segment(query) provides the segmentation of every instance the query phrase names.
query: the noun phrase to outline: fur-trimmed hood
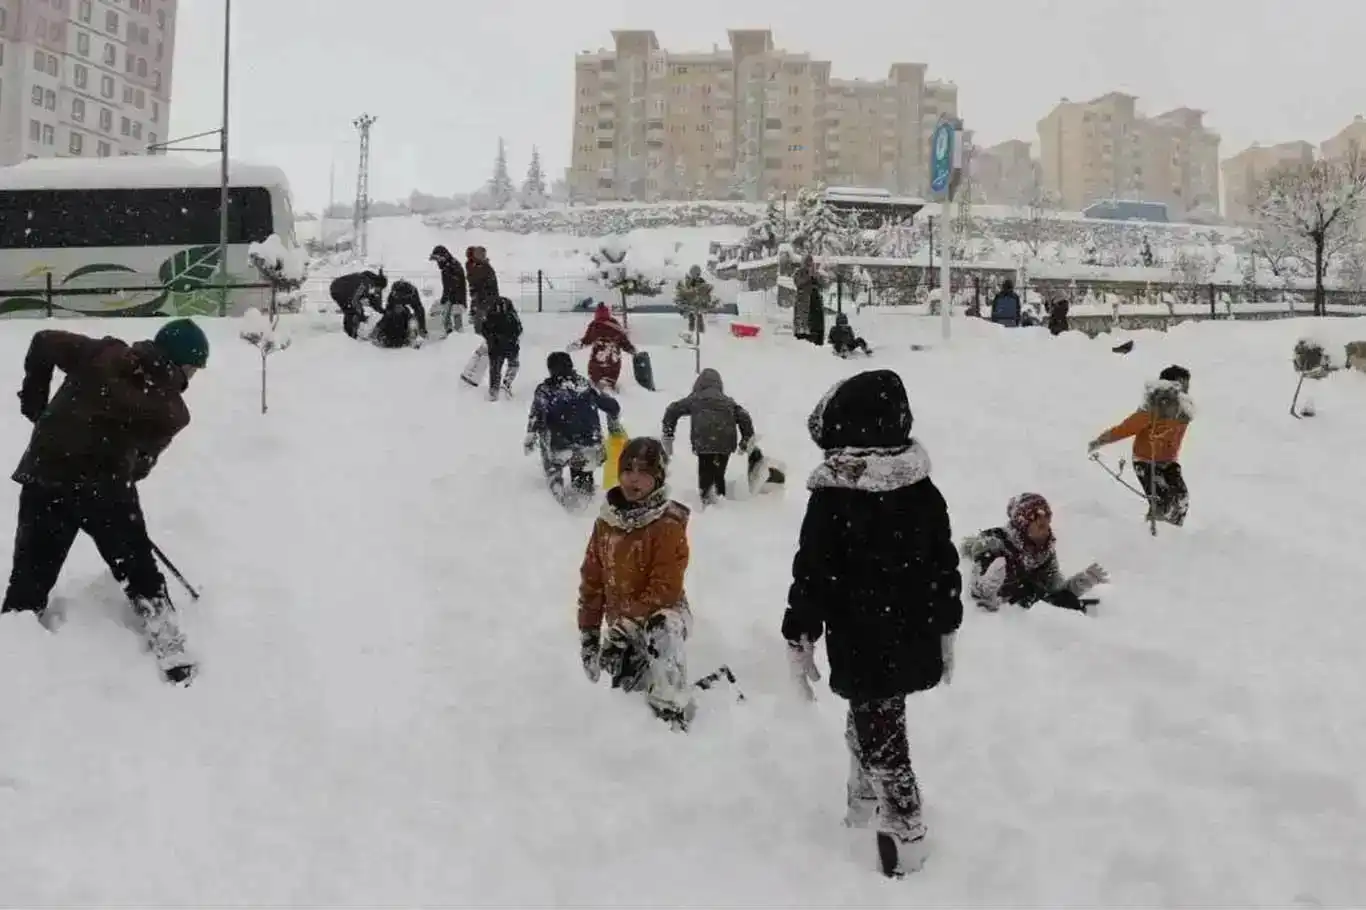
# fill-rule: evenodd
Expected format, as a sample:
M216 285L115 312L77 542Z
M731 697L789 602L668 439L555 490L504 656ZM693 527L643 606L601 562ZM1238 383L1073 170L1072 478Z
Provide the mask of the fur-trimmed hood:
M913 440L909 446L898 449L840 449L827 452L825 460L814 470L808 479L808 489L842 489L876 493L884 493L913 485L930 477L931 462L927 452L919 442Z
M1183 391L1181 384L1174 380L1150 380L1145 385L1143 399L1140 407L1147 412L1155 414L1159 419L1176 420L1189 423L1195 417L1195 407L1189 395Z

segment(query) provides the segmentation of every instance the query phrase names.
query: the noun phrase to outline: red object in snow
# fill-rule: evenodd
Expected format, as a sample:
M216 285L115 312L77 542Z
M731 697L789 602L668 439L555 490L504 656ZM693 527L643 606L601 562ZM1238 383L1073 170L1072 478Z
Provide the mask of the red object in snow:
M733 322L729 324L732 336L739 338L750 338L757 337L760 333L760 326L751 324Z

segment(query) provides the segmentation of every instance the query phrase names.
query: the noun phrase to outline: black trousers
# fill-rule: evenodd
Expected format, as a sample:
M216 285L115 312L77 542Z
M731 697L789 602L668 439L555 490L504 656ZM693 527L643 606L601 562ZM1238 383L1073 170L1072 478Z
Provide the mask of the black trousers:
M846 741L851 757L851 770L848 791L850 809L854 810L860 801L876 802L879 810L879 829L905 842L924 837L924 827L921 815L921 795L911 761L906 723L905 696L874 700L851 702L846 727Z
M717 497L726 497L726 485L725 478L729 460L731 456L727 454L698 454L698 475L699 489L703 497L707 497L713 491Z
M1158 519L1178 526L1183 524L1189 509L1189 492L1183 476L1180 464L1176 462L1157 462L1135 461L1132 466L1142 488L1151 498L1156 509Z
M116 579L124 585L129 598L153 599L165 595L165 583L152 550L136 489L131 487L114 491L77 491L29 484L22 487L10 578L0 612L45 610L51 590L55 585L79 530L87 532Z
M510 388L519 371L519 345L514 345L496 350L490 346L488 359L489 367L489 385L490 393L496 392L500 387Z

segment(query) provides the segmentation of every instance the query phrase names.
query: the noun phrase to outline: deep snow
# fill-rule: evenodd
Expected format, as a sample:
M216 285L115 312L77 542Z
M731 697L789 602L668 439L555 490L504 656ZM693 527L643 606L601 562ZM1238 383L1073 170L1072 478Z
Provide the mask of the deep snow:
M346 340L331 320L297 319L291 349L270 358L271 413L259 414L259 355L230 322L211 321L213 359L188 392L195 419L142 488L153 536L206 595L194 605L172 585L203 674L190 690L167 687L118 618L121 595L85 539L78 543L57 590L69 620L54 636L26 616L0 618L0 905L413 905L778 906L1347 905L1366 901L1366 718L1360 564L1366 496L1357 459L1366 441L1366 375L1340 372L1314 387L1318 417L1291 419L1291 347L1308 323L1200 324L1141 334L1128 358L1109 353L1112 342L959 322L952 344L939 343L936 320L863 314L854 323L904 379L959 536L1000 521L1010 495L1033 489L1052 499L1065 570L1099 560L1113 575L1098 619L1041 607L965 617L953 686L910 699L911 745L926 801L934 853L922 873L897 884L879 878L870 834L844 831L843 703L822 686L815 706L792 693L778 630L813 449L804 418L831 381L865 366L786 339L736 340L712 331L704 355L753 413L766 446L789 461L794 481L788 492L694 513L688 591L697 617L690 658L695 676L729 662L749 700L710 691L691 734L672 734L635 701L583 680L574 629L576 574L592 515L565 515L542 490L535 460L520 453L528 397L547 352L577 336L580 318L529 315L518 399L492 404L459 383L470 335L414 351L382 351ZM1188 527L1149 538L1140 503L1087 461L1084 444L1135 406L1144 381L1172 361L1191 367L1199 412L1183 454L1194 503ZM623 390L624 422L634 432L656 432L663 406L692 381L692 353L671 347L680 319L631 317L654 357L662 391ZM11 321L0 331L0 355L17 372L30 333L51 323ZM153 321L60 322L93 333L150 336ZM0 414L0 438L16 461L29 431L14 407ZM681 454L671 472L676 495L695 507L693 458ZM1359 320L1312 323L1337 343L1366 334ZM12 519L18 488L2 484L0 514Z

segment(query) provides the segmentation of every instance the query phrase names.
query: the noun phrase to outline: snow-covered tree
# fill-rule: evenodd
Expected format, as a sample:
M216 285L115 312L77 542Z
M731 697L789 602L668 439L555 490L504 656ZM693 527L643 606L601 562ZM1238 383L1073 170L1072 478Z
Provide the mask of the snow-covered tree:
M607 287L620 294L624 321L629 310L629 297L654 297L660 294L666 282L662 279L654 279L639 271L632 271L627 264L629 249L623 236L614 234L603 241L596 253L590 255L590 259L599 269L599 280Z
M1172 280L1175 286L1176 295L1183 303L1192 304L1200 302L1208 292L1208 288L1218 264L1217 256L1212 258L1197 250L1183 249L1177 253L1172 265Z
M1263 236L1285 244L1292 255L1311 266L1314 279L1314 315L1326 314L1325 277L1334 258L1359 240L1359 219L1366 210L1366 160L1355 150L1345 158L1284 166L1270 174L1257 195L1254 215Z
M1145 267L1154 267L1156 263L1156 259L1150 243L1149 238L1145 235L1142 239L1142 244L1139 255L1141 264Z
M497 210L505 210L514 200L515 188L509 174L505 142L500 136L498 144L493 174L487 188L490 207Z
M824 200L824 187L818 186L814 188L804 187L799 191L796 202L795 225L791 233L790 242L799 252L820 255L826 251L830 240L839 236L845 228L839 218Z
M538 148L533 145L529 167L521 191L521 203L524 208L533 209L544 208L548 201L548 193ZM506 163L504 159L504 168Z

